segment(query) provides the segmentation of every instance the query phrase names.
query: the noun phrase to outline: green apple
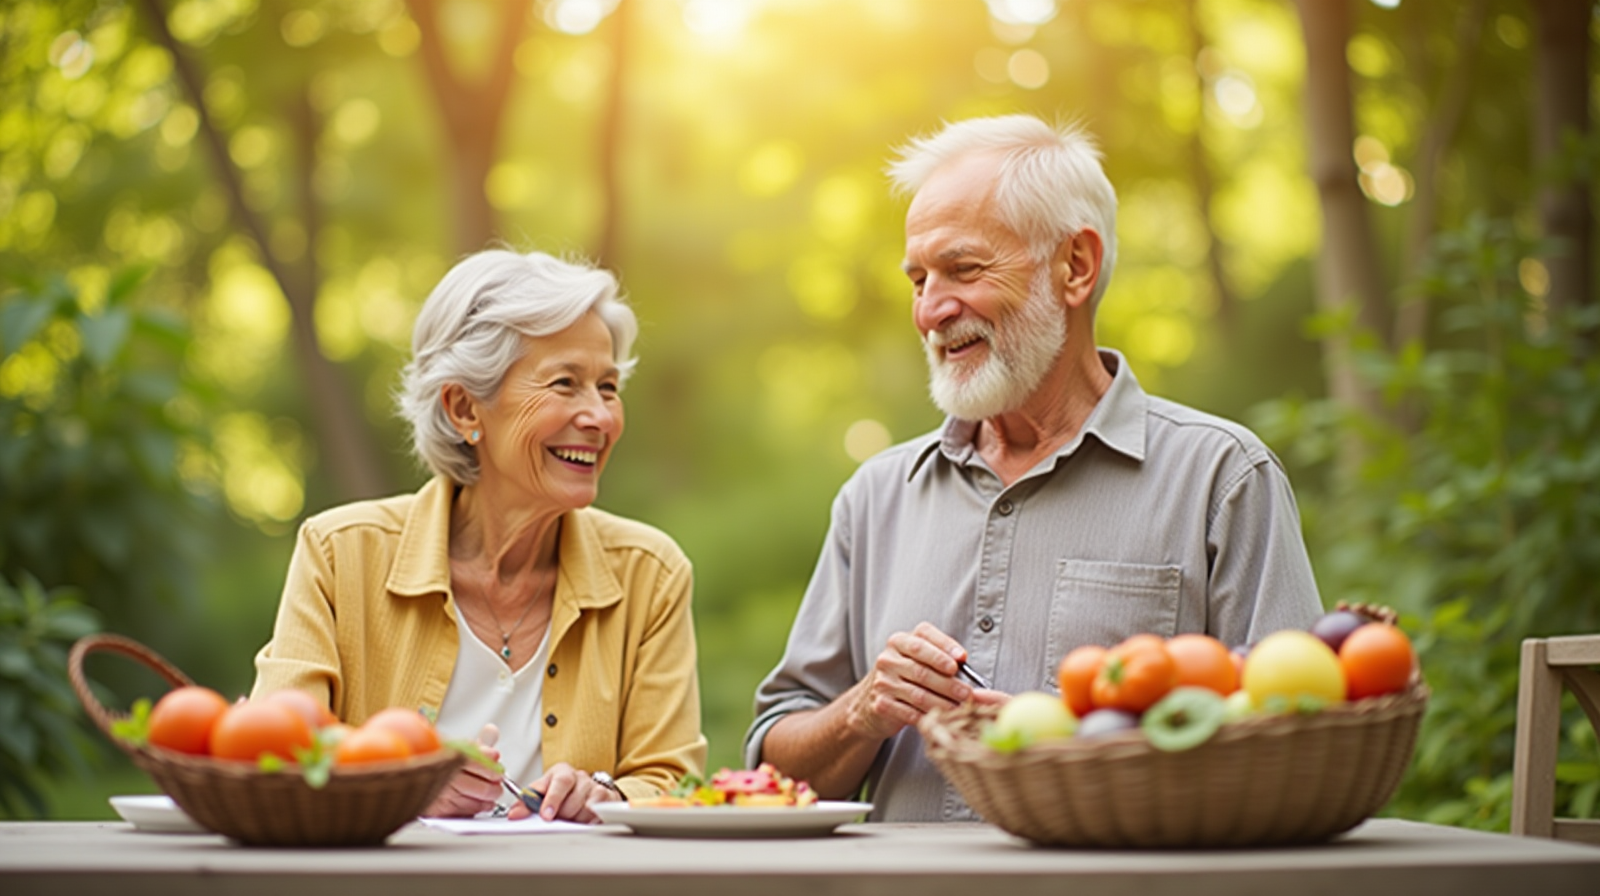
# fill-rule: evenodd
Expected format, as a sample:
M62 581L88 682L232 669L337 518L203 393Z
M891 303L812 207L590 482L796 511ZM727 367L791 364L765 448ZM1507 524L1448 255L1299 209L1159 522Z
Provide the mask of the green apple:
M1256 709L1249 693L1241 689L1229 695L1224 702L1224 721L1229 722L1238 721L1256 714Z
M1000 710L994 723L986 727L982 736L983 743L1000 752L1013 752L1030 745L1069 738L1076 730L1077 720L1060 697L1041 692L1023 692L1012 697Z

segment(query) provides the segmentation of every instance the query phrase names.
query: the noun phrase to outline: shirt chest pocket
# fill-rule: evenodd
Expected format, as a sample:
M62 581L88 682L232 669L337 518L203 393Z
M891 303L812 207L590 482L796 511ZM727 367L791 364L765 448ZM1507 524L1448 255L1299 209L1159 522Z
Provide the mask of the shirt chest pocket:
M1047 663L1058 663L1065 653L1078 646L1089 644L1110 646L1136 633L1152 633L1166 638L1176 634L1182 579L1181 567L1064 559L1058 561L1049 619Z

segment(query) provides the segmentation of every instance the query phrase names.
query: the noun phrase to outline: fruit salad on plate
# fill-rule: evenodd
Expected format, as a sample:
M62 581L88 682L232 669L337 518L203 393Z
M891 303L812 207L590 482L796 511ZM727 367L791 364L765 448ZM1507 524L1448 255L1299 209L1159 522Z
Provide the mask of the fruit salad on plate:
M692 774L685 776L671 792L661 796L630 800L628 805L639 808L712 807L806 808L816 804L816 794L806 782L798 781L783 774L769 763L763 763L754 770L735 770L723 768L707 779Z

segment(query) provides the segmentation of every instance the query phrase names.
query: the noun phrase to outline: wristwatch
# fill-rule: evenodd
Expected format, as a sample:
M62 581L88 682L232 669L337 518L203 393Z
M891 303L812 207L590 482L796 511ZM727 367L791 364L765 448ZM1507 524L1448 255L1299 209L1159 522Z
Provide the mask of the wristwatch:
M618 796L622 796L622 793L617 785L611 775L603 771L596 771L591 774L592 780L597 784L611 791Z

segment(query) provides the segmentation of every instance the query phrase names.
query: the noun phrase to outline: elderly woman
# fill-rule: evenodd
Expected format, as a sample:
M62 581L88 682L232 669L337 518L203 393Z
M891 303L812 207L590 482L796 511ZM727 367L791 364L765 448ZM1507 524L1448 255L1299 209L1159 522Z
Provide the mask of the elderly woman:
M701 732L692 624L690 563L671 538L651 527L592 508L603 469L624 428L620 390L634 362L629 354L638 326L611 273L544 256L495 250L468 257L448 273L420 310L398 400L419 456L435 475L417 494L355 503L312 516L300 529L271 641L258 653L254 695L295 687L323 698L338 717L352 725L389 706L411 707L434 717L444 737L473 738L495 747L509 777L544 794L542 817L592 822L594 803L654 794L704 765L706 742ZM431 815L474 815L507 801L500 778L469 762L429 809Z

